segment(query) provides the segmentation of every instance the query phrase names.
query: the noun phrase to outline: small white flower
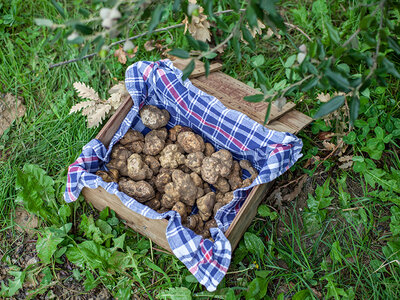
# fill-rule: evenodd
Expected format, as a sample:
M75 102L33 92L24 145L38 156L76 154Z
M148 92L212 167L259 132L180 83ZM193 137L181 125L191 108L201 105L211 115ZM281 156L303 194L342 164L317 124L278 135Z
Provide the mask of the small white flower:
M71 33L67 38L68 41L72 41L79 37L79 34L78 33L74 31L74 32Z
M129 40L127 40L124 45L123 49L124 51L128 51L134 48L134 44Z
M113 20L119 20L117 19L121 18L121 14L118 10L117 8L113 8L110 13L109 18L111 18Z
M109 18L111 11L111 9L109 8L101 8L100 11L100 17L104 20L108 18Z

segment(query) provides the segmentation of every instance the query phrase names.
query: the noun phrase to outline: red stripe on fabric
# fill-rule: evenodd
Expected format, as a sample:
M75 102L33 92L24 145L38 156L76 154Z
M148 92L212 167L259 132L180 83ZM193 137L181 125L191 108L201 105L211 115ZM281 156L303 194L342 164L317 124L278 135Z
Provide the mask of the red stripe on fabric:
M163 70L159 69L158 72L159 72L161 76L160 76L164 83L165 84L171 88L167 87L170 92L176 100L181 107L182 107L202 123L214 129L215 129L225 136L227 139L231 141L242 150L245 151L249 150L249 149L232 136L230 135L219 127L207 122L203 119L196 113L193 111L189 110L186 104L182 99L179 94L175 89L173 85L171 85L166 76L166 74Z
M148 76L149 76L150 72L154 65L154 63L152 63L147 67L146 68L143 74L143 79L146 80L147 80Z
M202 239L200 243L201 251L204 256L205 257L192 267L188 270L193 274L195 274L198 270L200 264L203 264L208 263L213 265L218 268L221 272L227 272L227 268L219 264L216 260L212 259L212 247L211 249L207 251L204 247L204 240Z
M283 145L276 147L272 152L271 151L272 155L274 155L279 152L283 152L284 151L292 148L292 145L284 146Z

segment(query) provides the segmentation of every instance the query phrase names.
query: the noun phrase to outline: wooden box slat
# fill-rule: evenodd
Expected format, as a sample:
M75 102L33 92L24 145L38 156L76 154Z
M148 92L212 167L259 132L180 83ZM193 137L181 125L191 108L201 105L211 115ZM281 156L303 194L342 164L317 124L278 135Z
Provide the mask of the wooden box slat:
M192 83L200 89L205 92L216 97L219 100L228 108L240 111L259 123L263 124L268 107L268 103L263 102L253 103L243 100L243 97L251 95L260 94L260 92L252 88L244 83L221 72L212 72L208 77L202 76L197 78L191 79ZM274 105L272 104L268 123L278 118L295 107L294 102L289 102L280 110Z
M257 122L263 123L267 107L267 103L250 103L243 100L244 96L257 94L259 92L245 84L218 71L221 67L220 64L209 66L212 72L207 79L204 75L204 65L196 63L196 68L190 78L193 84L205 92L214 96L229 108L241 111ZM101 210L108 206L115 211L120 218L126 220L126 224L136 231L146 236L163 248L171 252L165 234L167 224L167 220L153 220L142 216L132 211L122 204L119 198L106 192L102 187L95 189L84 188L82 193L86 200L94 205L97 209ZM264 198L272 185L272 182L254 187L240 209L237 215L228 229L225 234L231 243L234 250L247 228L257 213L258 206ZM295 105L290 102L280 111L273 105L271 112L270 122L266 127L276 130L296 133L312 121L312 119L298 111L293 109ZM127 97L123 102L117 111L104 126L96 137L107 147L115 133L126 116L133 104L131 98ZM188 64L174 61L174 65L182 69Z

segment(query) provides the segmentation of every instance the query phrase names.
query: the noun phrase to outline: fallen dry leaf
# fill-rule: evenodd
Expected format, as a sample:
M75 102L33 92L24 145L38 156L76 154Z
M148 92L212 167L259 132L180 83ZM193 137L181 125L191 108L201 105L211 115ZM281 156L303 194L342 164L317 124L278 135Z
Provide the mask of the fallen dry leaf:
M344 163L340 165L339 168L343 169L347 169L351 167L353 163L352 158L354 157L351 155L345 155L347 156L343 156L338 159L340 163L341 162Z
M322 142L322 143L325 149L329 151L333 151L335 149L336 145L332 143L325 141Z
M154 50L156 47L154 45L154 40L151 40L147 41L144 45L145 50L149 52L150 51Z
M16 229L21 232L27 232L30 236L34 234L34 229L38 227L38 219L36 215L30 214L22 207L21 206L17 206L15 210L15 215L14 222L19 226L16 226Z
M331 98L332 97L328 94L330 93L323 94L325 93L320 93L317 95L317 99L324 103L329 101Z
M251 29L249 27L250 32L253 37L254 39L256 35L261 35L262 33L262 29L264 29L267 27L259 20L257 20L257 27L255 27ZM267 35L270 29L271 31L271 28L269 28L267 33ZM273 30L272 33L273 34L274 34Z
M186 26L192 36L197 40L199 40L205 42L210 42L211 40L211 34L209 30L210 26L208 19L207 21L207 16L202 13L204 9L201 7L198 8L199 12L199 16L193 16L192 14L191 23L189 24L188 25L187 16L183 22L185 25L185 32L186 30Z
M334 135L335 137L335 133L331 132L320 132L318 135L319 140L321 140L322 141L331 139Z
M122 64L126 64L127 61L127 57L132 58L135 56L138 49L138 46L137 46L133 49L133 53L129 54L122 49L124 48L120 45L119 44L119 49L116 50L114 54L114 56L118 58L118 61Z
M305 173L305 175L298 183L294 189L291 193L287 194L283 197L283 201L290 202L297 198L297 197L300 193L301 192L304 185L308 177Z
M5 94L1 94L0 105L0 137L4 132L4 131L10 127L13 121L17 118L22 117L25 113L26 109L23 103L23 99L20 97L16 97L9 93Z

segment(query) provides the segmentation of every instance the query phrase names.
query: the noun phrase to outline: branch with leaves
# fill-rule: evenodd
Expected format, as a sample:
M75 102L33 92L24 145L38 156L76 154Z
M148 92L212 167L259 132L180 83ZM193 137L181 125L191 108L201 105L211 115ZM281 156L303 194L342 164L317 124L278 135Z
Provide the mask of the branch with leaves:
M142 3L118 1L111 8L103 7L97 12L82 12L85 20L55 24L50 20L38 19L36 23L52 28L57 31L68 28L73 30L67 39L68 43L83 44L79 58L49 66L53 67L93 56L97 53L101 56L106 56L111 46L124 44L122 51L133 51L134 47L132 41L154 33L167 31L181 27L185 27L186 46L173 49L168 54L184 58L193 58L184 71L184 78L188 77L194 68L194 59L201 59L204 63L207 72L211 61L225 48L232 50L238 62L241 62L244 45L252 51L252 55L257 55L257 34L262 38L266 33L261 30L268 26L268 32L287 38L296 53L289 57L284 66L289 75L288 79L273 86L269 83L258 62L253 64L255 81L263 94L244 98L248 101L269 103L269 109L274 102L278 107L284 105L287 97L298 96L297 92L308 93L316 90L340 94L323 104L313 117L318 118L330 113L344 105L348 106L350 124L354 123L358 115L361 94L370 86L387 85L388 74L400 78L399 74L391 60L393 56L400 55L400 48L397 37L399 33L396 24L396 12L400 11L396 0L381 0L375 3L365 2L358 3L353 9L358 13L361 19L359 27L342 43L345 36L341 36L338 29L330 19L322 19L318 21L322 33L321 37L312 39L307 33L296 25L284 21L272 0L236 1L221 2L218 6L225 10L214 12L214 1L204 0L199 3L194 0L185 1L175 0L172 6L169 0ZM288 32L287 27L301 33L306 39L306 43L300 46L296 45ZM169 15L176 19L183 19L182 23L156 29ZM125 39L110 43L107 47L106 42L121 34L125 34ZM60 15L65 18L65 14L58 2L52 1ZM130 30L143 32L129 38ZM87 55L90 48L94 48L94 53ZM265 120L268 121L268 108Z

